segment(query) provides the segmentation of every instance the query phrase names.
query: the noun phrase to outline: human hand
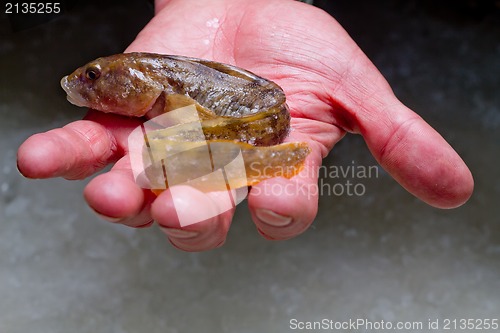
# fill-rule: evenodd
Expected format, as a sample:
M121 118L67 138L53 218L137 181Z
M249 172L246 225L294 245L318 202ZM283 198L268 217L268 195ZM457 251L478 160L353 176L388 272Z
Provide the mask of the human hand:
M291 179L275 178L254 186L248 195L248 204L253 219L260 233L270 239L288 239L306 230L316 216L318 198L316 169L321 165L321 161L346 132L361 134L378 162L407 190L431 205L443 208L455 207L465 202L471 194L473 186L472 176L461 159L445 140L417 115L397 100L384 78L337 22L330 16L317 8L290 0L157 0L156 14L127 50L185 55L228 63L244 68L278 83L285 90L292 117L292 131L287 141L306 141L312 149L302 173ZM206 250L223 245L234 211L228 211L206 221L181 228L168 190L156 197L148 190L140 189L133 180L127 149L127 135L144 120L90 111L85 119L48 132L32 136L18 149L18 168L25 176L34 178L59 177L79 179L89 176L108 164L116 162L111 170L94 178L83 192L90 207L110 221L135 227L150 226L153 218L161 226L173 244L179 248L190 251ZM209 196L184 186L176 196L176 210L211 209L213 203ZM264 190L266 186L289 186L307 191L284 191L279 197Z

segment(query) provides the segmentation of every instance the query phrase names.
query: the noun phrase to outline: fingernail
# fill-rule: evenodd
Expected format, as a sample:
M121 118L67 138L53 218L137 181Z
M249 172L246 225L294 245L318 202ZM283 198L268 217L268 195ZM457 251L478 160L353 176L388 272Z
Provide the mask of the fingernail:
M148 222L141 225L135 226L134 227L139 229L140 228L146 228L151 226L154 222L154 220L152 220L148 221Z
M193 238L197 236L198 236L198 232L185 230L160 226L159 225L160 228L167 236L180 239L186 239Z
M279 227L283 227L287 226L292 222L292 218L288 216L284 216L267 209L257 209L256 211L256 215L259 220L271 226Z
M109 222L116 223L117 223L124 219L123 218L117 217L112 217L104 215L95 211L94 211L98 217L105 220Z

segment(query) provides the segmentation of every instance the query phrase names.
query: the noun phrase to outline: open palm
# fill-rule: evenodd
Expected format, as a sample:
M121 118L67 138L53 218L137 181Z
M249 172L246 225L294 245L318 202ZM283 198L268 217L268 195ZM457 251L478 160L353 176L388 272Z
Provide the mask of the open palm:
M307 141L312 149L302 174L292 179L274 178L252 188L248 197L250 211L260 233L270 239L284 239L292 237L306 230L316 215L318 198L316 171L322 160L347 131L361 134L378 162L406 189L431 205L446 208L458 206L469 198L473 185L472 176L463 162L446 141L416 114L399 102L383 77L337 22L330 16L317 8L290 0L165 0L156 2L156 15L127 50L184 55L218 61L239 66L278 83L285 91L292 116L292 131L288 141ZM160 224L172 243L179 248L192 251L208 249L223 245L234 211L228 211L208 220L181 229L169 190L157 197L137 186L133 180L127 154L127 134L144 120L127 118L91 111L85 119L46 133L34 135L21 146L18 154L19 168L28 177L48 177L61 176L72 179L86 177L111 162L116 162L112 170L93 179L85 190L85 197L92 208L109 220L136 227L150 225L153 218ZM211 209L213 198L187 187L180 189L181 197L176 193L176 210ZM270 185L301 190L276 192L263 190Z

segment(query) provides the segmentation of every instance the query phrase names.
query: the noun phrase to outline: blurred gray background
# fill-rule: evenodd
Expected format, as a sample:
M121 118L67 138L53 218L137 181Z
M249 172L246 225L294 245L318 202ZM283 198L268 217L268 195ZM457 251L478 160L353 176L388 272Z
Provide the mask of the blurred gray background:
M25 180L17 171L15 161L17 147L32 133L44 131L82 117L85 111L69 104L59 86L60 78L82 64L99 56L121 52L154 14L151 2L139 1L81 1L50 22L34 23L32 27L25 21L9 21L4 14L0 21L0 333L170 332L289 332L291 319L310 321L326 318L336 321L363 318L374 321L418 321L426 326L429 319L498 318L500 313L500 234L499 173L500 151L500 10L494 1L315 1L338 19L388 79L398 97L436 128L462 156L475 176L475 193L467 204L455 210L439 210L428 206L407 193L382 170L373 179L323 179L323 185L344 182L361 183L367 192L362 196L322 195L317 219L307 233L287 242L266 241L257 234L244 203L239 207L225 247L205 253L185 253L172 248L157 228L136 230L100 221L85 205L81 192L87 181ZM326 166L376 166L360 137L350 135L340 142L324 162Z

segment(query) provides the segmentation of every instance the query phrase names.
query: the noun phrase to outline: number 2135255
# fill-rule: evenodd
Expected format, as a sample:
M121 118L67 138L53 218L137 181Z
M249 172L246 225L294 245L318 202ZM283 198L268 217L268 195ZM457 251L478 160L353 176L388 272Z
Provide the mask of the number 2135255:
M57 2L52 3L26 2L6 2L5 5L5 13L8 14L57 14L61 12L61 4Z

